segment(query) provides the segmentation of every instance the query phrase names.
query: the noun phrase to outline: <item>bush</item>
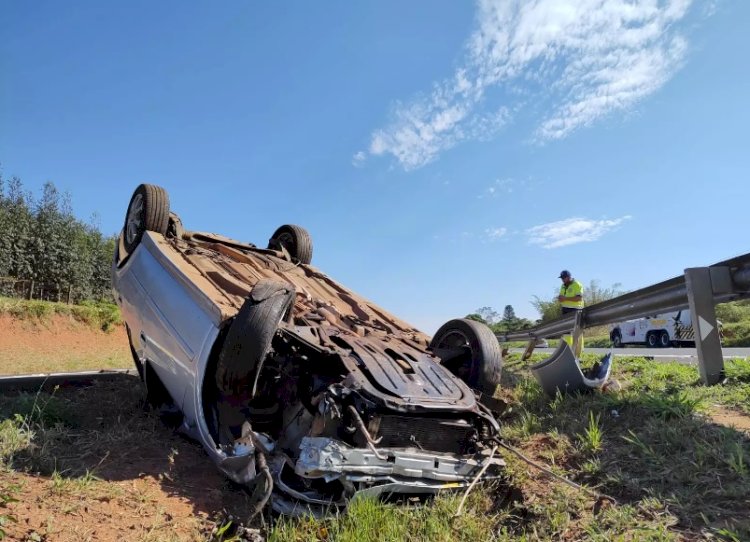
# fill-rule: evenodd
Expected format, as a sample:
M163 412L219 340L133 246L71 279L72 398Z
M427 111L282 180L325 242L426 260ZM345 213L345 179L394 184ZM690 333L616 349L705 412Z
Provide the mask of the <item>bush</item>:
M716 310L717 319L721 321L723 324L740 322L745 321L750 321L750 300L741 300L717 305Z
M591 337L585 336L584 348L609 348L611 345L611 338L607 335L600 335Z
M722 328L723 337L722 341L723 347L741 347L750 346L750 320L745 320L747 321L737 322L723 323Z

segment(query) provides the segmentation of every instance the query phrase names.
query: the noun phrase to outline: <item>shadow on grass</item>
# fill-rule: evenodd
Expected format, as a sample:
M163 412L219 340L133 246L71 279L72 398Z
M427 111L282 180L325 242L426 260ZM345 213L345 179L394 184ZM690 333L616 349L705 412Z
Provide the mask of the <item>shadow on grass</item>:
M105 482L133 481L146 478L153 479L161 491L189 503L196 515L203 514L210 518L225 517L224 511L237 518L245 518L249 509L247 493L229 481L220 473L199 445L178 435L153 413L145 412L141 405L143 394L137 378L133 377L115 382L98 382L88 387L56 390L52 393L0 395L0 423L24 418L29 431L35 433L30 442L9 453L0 449L0 460L4 454L14 470L46 478L50 487L62 480L74 484L94 478ZM374 541L379 540L484 540L489 537L499 515L512 518L507 509L520 499L518 492L497 481L492 484L492 497L479 490L474 491L467 502L468 513L453 519L461 494L451 493L429 501L429 506L396 505L364 499L345 513L321 520L288 518L277 522L269 533L269 540L320 540L324 531L328 540ZM484 509L493 511L491 516L483 513ZM97 496L87 495L89 502ZM73 500L64 496L57 500Z
M618 361L615 376L624 386L618 392L546 396L522 363L506 364L502 383L516 399L516 409L504 419L504 435L512 442L544 459L551 457L573 479L613 496L622 504L638 506L646 500L657 500L679 521L673 528L689 537L710 533L728 540L750 540L750 439L746 433L714 423L708 413L716 404L734 407L735 403L750 402L750 365L743 360L727 366L728 382L723 386L703 387L697 379L696 369L675 364L660 364L634 359ZM540 454L539 441L545 443Z
M2 458L13 470L47 478L53 483L66 480L98 480L109 482L153 478L164 493L187 501L192 505L194 513L213 518L225 511L242 519L248 514L248 495L226 479L215 467L199 445L180 436L167 426L154 414L143 409L143 392L137 377L132 376L111 382L96 382L90 386L55 390L51 393L6 393L0 397L0 424L25 423L26 428L33 436L27 445L4 451L6 456Z

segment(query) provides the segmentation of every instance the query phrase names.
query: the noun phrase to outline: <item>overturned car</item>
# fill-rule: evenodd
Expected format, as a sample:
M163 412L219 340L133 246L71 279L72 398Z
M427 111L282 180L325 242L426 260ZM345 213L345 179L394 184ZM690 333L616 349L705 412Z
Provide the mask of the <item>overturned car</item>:
M331 279L312 265L312 242L306 230L290 224L279 227L265 249L216 235L185 230L178 216L170 211L166 190L145 183L134 190L113 260L113 287L127 327L135 363L151 402L168 405L181 415L181 430L199 441L224 474L253 493L256 512L269 503L279 514L321 513L343 507L354 494L389 495L430 495L443 489L464 487L482 472L487 478L499 476L503 462L491 453L500 429L488 406L500 376L501 358L498 342L485 325L461 318L444 324L432 339Z

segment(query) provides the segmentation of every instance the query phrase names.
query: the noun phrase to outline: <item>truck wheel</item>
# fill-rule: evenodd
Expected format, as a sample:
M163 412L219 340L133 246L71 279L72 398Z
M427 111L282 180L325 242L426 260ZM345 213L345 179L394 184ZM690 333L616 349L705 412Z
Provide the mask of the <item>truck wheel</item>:
M446 353L441 359L441 364L471 387L491 397L500 381L502 364L502 357L500 347L497 339L489 327L479 322L467 319L455 319L449 321L438 329L431 341L430 348L439 355L442 348L445 352L453 351L449 358Z
M614 348L621 348L622 346L622 341L621 332L617 329L612 331L611 336L610 336L612 344Z
M166 236L169 219L169 198L165 188L148 184L141 184L135 190L128 206L123 232L125 249L130 254L140 242L145 231L150 231L161 234Z
M311 236L306 229L296 225L283 225L277 229L271 237L268 246L269 249L278 250L283 246L290 255L293 261L305 264L310 264L312 260L313 249Z
M647 346L651 348L655 348L658 344L658 338L655 332L649 332L646 338L646 342Z
M291 285L269 279L261 279L255 285L230 326L218 357L215 379L218 389L225 394L238 395L252 390L263 362L271 348L273 338L281 322L290 310L294 301L295 291Z
M659 346L663 348L668 348L671 344L670 338L668 332L664 331L662 331L659 336Z

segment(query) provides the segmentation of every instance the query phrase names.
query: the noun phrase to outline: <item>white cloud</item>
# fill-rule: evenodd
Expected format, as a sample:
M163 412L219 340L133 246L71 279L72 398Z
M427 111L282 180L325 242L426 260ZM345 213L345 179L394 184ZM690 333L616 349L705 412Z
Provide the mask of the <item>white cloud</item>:
M367 157L366 153L363 151L357 151L352 158L352 164L356 167L362 167Z
M485 238L490 241L495 241L500 239L504 237L507 233L507 228L503 227L497 228L489 228L485 230Z
M435 234L431 237L434 241L438 241L444 244L446 243L462 245L480 243L485 244L492 243L505 238L509 235L508 229L504 227L489 227L482 231L473 231L465 230L445 235L443 234Z
M494 181L483 193L478 196L479 199L488 198L494 198L501 194L509 194L513 193L515 184L524 184L523 181L517 181L511 178L499 178Z
M687 13L692 0L478 0L476 28L468 40L464 60L453 76L435 84L429 94L395 105L391 121L386 127L373 131L368 151L372 155L391 154L407 170L420 167L436 159L440 153L465 140L489 139L510 122L512 114L531 104L549 104L540 117L534 136L539 141L558 139L615 111L629 108L664 85L682 65L688 46L677 26ZM490 89L501 86L515 103L510 103L488 115L480 112Z
M589 242L597 240L605 234L615 229L625 221L631 219L630 214L616 219L593 220L584 218L571 218L535 226L526 230L529 240L529 244L536 244L548 249L561 247L583 242Z
M470 109L464 104L445 105L442 98L433 96L434 104L423 104L416 102L407 107L399 106L396 110L396 120L391 127L375 131L372 135L369 151L372 155L392 154L396 157L405 170L416 169L435 159L440 152L451 148L461 141L468 139L486 140L496 133L505 123L509 116L508 110L504 107L489 115L478 115L474 114L467 118Z

